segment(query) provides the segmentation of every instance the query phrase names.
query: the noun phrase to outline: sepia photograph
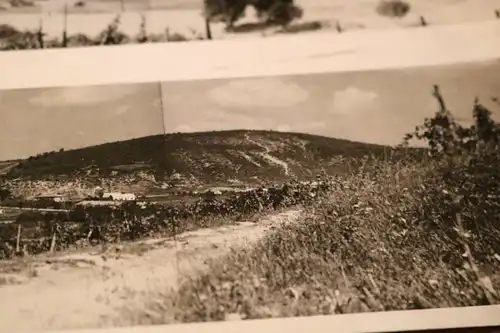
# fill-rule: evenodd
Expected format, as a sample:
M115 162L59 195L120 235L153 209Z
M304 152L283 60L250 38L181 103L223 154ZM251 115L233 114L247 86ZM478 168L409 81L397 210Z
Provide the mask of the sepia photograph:
M91 86L2 90L0 98L0 208L0 299L10 300L0 303L0 332L19 332L140 326L136 330L149 330L146 325L247 321L265 327L259 319L306 317L321 315L361 315L355 322L368 324L369 312L395 314L386 321L400 328L411 322L400 310L418 310L486 307L500 304L499 183L500 60L495 61L381 70Z
M500 0L370 0L366 1L330 0L164 0L0 0L0 51L62 48L133 44L179 42L225 39L258 38L325 32L333 34L352 33L384 29L411 29L448 25L461 25L473 22L500 20Z
M407 69L175 82L163 83L163 99L167 161L179 189L206 193L205 201L190 207L184 216L179 215L177 224L184 225L176 235L178 275L177 289L168 288L136 309L128 308L126 325L186 323L345 314L387 311L486 306L499 304L500 259L498 214L499 204L498 180L500 61Z
M92 327L98 319L118 305L123 293L115 300L116 290L125 291L135 276L120 274L120 260L116 259L109 268L105 265L107 256L119 258L119 251L113 247L153 232L145 227L151 219L160 218L166 211L159 208L165 200L162 168L164 164L163 125L160 83L144 84L124 84L63 88L0 90L0 220L0 332L11 332L63 328ZM144 269L139 277L150 271Z

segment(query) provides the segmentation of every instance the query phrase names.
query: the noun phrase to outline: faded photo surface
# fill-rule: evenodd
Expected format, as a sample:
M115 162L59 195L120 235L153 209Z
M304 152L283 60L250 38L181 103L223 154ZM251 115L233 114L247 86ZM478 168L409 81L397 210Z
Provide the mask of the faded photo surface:
M203 229L178 236L179 289L148 307L137 320L144 320L144 313L155 312L154 323L195 322L302 316L498 304L499 272L498 222L495 218L499 201L497 179L499 121L500 62L380 71L163 83L167 154L185 188L212 187L210 210L204 213L195 206L191 209L205 218L187 222ZM406 145L398 146L417 126L426 124Z
M471 24L500 18L500 0L470 0L448 1L410 0L370 0L360 1L336 0L191 0L0 0L0 50L5 51L31 49L63 48L152 43L191 42L202 40L211 40L253 38L274 38L280 36L329 32L336 34L353 33L385 29L410 29L455 24Z
M0 94L0 296L10 301L0 303L0 331L5 332L258 319L491 305L500 303L499 178L500 62L485 63L358 72L60 88L4 90Z
M96 327L101 317L106 317L120 301L113 296L127 290L128 278L119 272L119 259L108 268L104 262L108 253L117 254L109 247L135 237L129 221L138 213L134 206L121 209L121 204L144 198L159 187L154 181L161 171L150 165L161 165L164 157L162 114L159 83L137 85L129 84L118 85L0 91L0 267L0 298L11 302L0 302L0 331L5 332L63 328ZM124 143L116 147L117 140Z

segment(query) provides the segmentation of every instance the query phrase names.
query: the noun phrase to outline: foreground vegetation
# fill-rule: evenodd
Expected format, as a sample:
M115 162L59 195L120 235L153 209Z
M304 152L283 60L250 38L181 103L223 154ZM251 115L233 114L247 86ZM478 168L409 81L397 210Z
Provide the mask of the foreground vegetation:
M211 227L234 223L238 219L250 218L259 213L274 211L300 204L309 204L315 195L325 191L327 185L319 186L285 184L278 188L260 189L236 194L231 197L220 199L205 197L194 203L177 205L165 205L142 202L126 202L118 206L78 206L67 212L50 212L30 211L21 213L13 224L0 224L0 259L9 259L16 256L34 255L49 251L54 252L76 247L115 244L147 237L163 236L167 237L198 228Z
M90 36L80 33L72 35L68 35L66 27L62 30L60 38L46 38L42 25L37 31L21 31L11 26L4 24L0 25L0 51L13 50L59 48L112 45L164 42L176 42L197 40L212 39L210 22L227 22L228 27L232 29L235 22L242 17L243 13L248 1L229 1L212 0L204 2L204 17L206 29L204 34L193 31L191 36L187 36L177 33L171 33L167 26L163 34L154 34L148 33L146 28L147 22L146 18L143 14L136 35L130 36L120 30L120 15L118 15L97 36ZM261 18L265 15L266 19L263 26L281 26L286 32L286 27L293 19L302 17L302 10L293 4L293 0L263 0L253 4ZM66 7L65 22L69 19ZM303 26L304 30L311 29Z
M226 26L226 30L235 33L241 32L262 31L268 28L276 28L275 33L295 33L319 30L330 27L328 23L321 21L293 22L303 17L303 9L294 3L294 0L261 0L257 1L241 0L203 0L203 13L202 18L205 22L205 31L201 33L196 31L191 31L191 35L186 35L170 31L166 25L164 33L148 33L146 16L142 16L136 35L128 35L120 30L120 17L119 13L97 36L91 36L81 33L69 35L65 26L59 38L47 38L42 26L38 29L21 31L11 26L4 24L0 24L0 51L35 49L80 47L147 43L170 42L180 42L212 39L211 23L223 22ZM400 18L406 16L411 9L410 4L402 0L381 0L375 9L379 15L392 18ZM248 23L235 26L236 22L243 17L247 6L252 6L256 11L259 21L254 23ZM21 4L11 5L15 7L34 6L28 2L21 2ZM337 20L336 27L338 32L345 31ZM70 20L66 8L64 22ZM80 1L81 6L86 2Z
M189 36L178 33L172 33L166 26L164 34L155 34L147 33L145 26L147 21L142 17L142 22L138 28L137 34L130 36L120 30L120 15L117 15L115 19L96 36L91 36L81 33L71 35L63 31L60 38L47 38L45 33L42 27L36 30L27 30L21 31L12 26L4 24L0 25L0 51L35 49L44 49L82 47L113 45L152 43L167 42L178 42L207 39L202 35L196 32Z
M499 157L500 126L492 120L490 111L476 101L473 112L475 123L467 128L455 123L436 86L435 95L442 109L431 119L427 119L406 141L415 138L429 142L428 158L418 162L369 160L348 179L338 178L328 195L306 208L307 217L302 223L283 225L252 248L233 251L225 258L211 261L208 273L184 283L178 293L154 302L143 312L131 314L131 321L136 324L209 321L239 318L243 319L441 307L498 304L500 283L500 192Z

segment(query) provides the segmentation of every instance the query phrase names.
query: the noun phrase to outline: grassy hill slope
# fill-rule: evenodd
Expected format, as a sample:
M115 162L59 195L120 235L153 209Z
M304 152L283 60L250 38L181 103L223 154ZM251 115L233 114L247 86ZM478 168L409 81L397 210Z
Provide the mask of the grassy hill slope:
M159 182L176 172L203 183L222 183L235 179L246 182L255 179L274 181L291 177L308 178L324 169L329 172L341 172L346 170L345 158L360 158L366 155L384 156L394 149L382 146L360 143L307 134L266 131L231 130L225 131L190 133L177 133L152 136L72 150L46 153L23 160L5 175L11 179L20 177L33 180L47 179L60 176L72 177L104 177L131 174L139 171L153 173Z

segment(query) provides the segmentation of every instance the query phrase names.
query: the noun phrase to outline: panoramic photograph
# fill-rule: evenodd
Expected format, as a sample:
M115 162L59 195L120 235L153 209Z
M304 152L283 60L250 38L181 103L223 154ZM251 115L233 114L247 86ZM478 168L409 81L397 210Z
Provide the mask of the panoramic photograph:
M213 228L208 223L197 233L177 236L178 266L178 289L143 305L143 310L131 311L130 324L155 324L239 320L401 310L443 308L500 304L500 268L499 225L500 191L498 174L500 131L500 61L401 69L163 83L163 95L168 163L175 163L177 172L205 184L217 184L217 195L221 196L238 187L256 188L255 196L237 204L230 200L229 225L221 218Z
M333 0L189 0L0 0L0 51L14 50L100 46L106 45L177 42L250 37L264 37L323 32L331 32L331 35L377 29L406 29L452 25L466 29L468 24L485 22L500 19L500 0L369 0L365 1Z
M0 92L0 201L0 299L12 299L14 303L0 302L0 331L17 331L68 327L81 325L86 328L86 310L97 316L106 313L100 308L107 307L105 301L97 301L103 291L127 285L121 278L106 280L106 272L97 260L103 261L108 252L115 253L111 246L134 238L137 218L144 224L160 211L155 205L165 199L161 195L169 185L163 179L164 152L163 137L164 133L160 83L121 85L4 90ZM86 270L87 265L96 270Z
M0 92L0 148L0 298L10 300L0 304L0 331L26 331L210 322L489 305L500 304L500 189L499 168L500 118L500 60L487 62L400 69L100 86L7 90Z

